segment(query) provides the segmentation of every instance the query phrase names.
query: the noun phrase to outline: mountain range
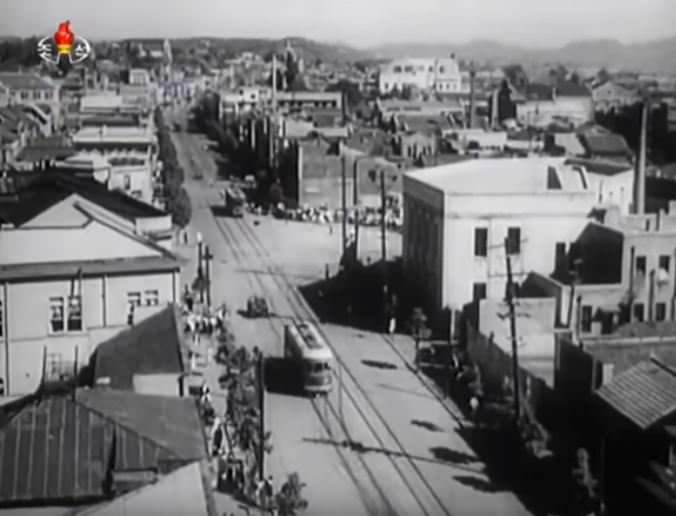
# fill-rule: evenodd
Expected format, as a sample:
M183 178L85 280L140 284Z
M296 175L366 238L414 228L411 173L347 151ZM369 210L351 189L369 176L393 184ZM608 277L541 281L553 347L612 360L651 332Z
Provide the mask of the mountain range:
M559 48L539 50L504 44L491 40L479 40L457 45L449 44L389 44L369 49L375 57L390 58L405 56L428 57L449 55L453 53L460 59L494 62L495 64L516 63L534 64L559 63L567 66L588 67L605 67L611 69L624 69L649 72L676 73L676 36L643 43L625 44L613 39L603 39L576 41Z
M265 53L276 49L281 52L287 39L307 61L319 59L326 62L367 61L403 57L439 57L454 54L460 59L500 64L519 63L526 65L557 63L572 67L605 67L609 69L622 69L636 71L676 74L676 36L642 43L625 44L613 39L582 40L572 42L562 47L553 49L535 49L506 44L491 40L477 40L462 44L393 43L369 48L356 48L345 44L320 42L300 37L291 37L283 39L243 38L206 38L232 52L250 51Z

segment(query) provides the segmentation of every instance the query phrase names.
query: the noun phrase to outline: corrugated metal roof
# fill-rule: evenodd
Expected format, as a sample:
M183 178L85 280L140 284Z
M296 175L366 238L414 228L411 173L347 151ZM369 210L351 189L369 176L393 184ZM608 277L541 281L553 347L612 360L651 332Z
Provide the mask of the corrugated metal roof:
M0 431L0 503L9 504L68 501L104 497L107 474L111 470L150 469L173 469L188 461L199 460L206 456L202 428L194 401L189 399L143 396L125 392L94 389L77 391L76 396L62 395L35 401L29 400Z
M657 423L665 417L676 411L676 371L655 359L639 363L614 377L611 382L601 387L597 392L598 397L634 423L641 429L645 430Z

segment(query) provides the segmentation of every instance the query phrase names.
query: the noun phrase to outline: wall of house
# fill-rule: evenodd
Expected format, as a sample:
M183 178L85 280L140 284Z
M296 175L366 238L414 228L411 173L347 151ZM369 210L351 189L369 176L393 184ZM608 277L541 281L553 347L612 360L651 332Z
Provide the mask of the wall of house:
M132 196L147 203L151 203L153 190L152 185L152 172L149 162L147 165L117 166L113 165L109 184L109 188L123 191L128 195ZM129 179L129 185L127 189L126 180L127 176Z
M523 124L536 126L547 125L553 121L554 117L560 117L567 118L579 125L591 120L593 115L592 102L591 97L559 97L553 101L528 101L523 103L517 104L516 110L517 118Z
M629 214L632 203L634 183L634 172L630 167L627 171L612 175L607 175L599 174L587 171L590 189L596 193L598 204L609 204L619 206L620 210L622 214Z
M3 358L7 349L9 376L9 390L11 394L26 394L34 391L40 381L45 347L48 353L57 353L65 363L74 360L75 347L78 347L78 360L81 365L86 364L98 344L127 327L129 310L127 296L129 292L140 292L143 303L146 291L158 291L159 307L179 298L179 281L177 272L159 272L154 273L99 276L83 278L81 290L77 278L6 283L6 314L7 320L5 341L1 349ZM82 331L52 333L50 326L50 298L63 297L66 304L69 295L82 293ZM0 374L5 377L4 368Z

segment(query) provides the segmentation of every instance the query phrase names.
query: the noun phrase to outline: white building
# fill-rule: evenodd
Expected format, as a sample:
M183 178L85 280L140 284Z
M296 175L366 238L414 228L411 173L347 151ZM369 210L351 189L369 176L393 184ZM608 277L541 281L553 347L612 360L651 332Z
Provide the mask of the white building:
M403 256L406 273L419 290L424 303L432 314L443 308L458 310L474 299L498 299L504 297L506 276L505 239L508 239L514 280L521 281L529 271L541 271L548 274L554 269L555 256L579 235L596 200L586 170L582 167L565 166L563 159L550 158L502 159L477 159L406 173L403 184L404 202Z
M469 92L467 81L463 81L463 75L455 58L452 56L448 58L406 58L394 60L380 68L378 80L378 85L380 93L387 93L396 88L401 91L405 86L414 86L422 90L434 90L441 93L465 93Z

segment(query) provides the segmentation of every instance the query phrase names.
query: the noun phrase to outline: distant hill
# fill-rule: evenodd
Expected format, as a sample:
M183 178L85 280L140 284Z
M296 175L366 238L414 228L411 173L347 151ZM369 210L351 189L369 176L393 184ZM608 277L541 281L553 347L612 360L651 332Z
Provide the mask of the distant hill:
M576 41L557 49L535 50L501 43L489 40L480 40L462 44L398 44L384 45L370 49L376 57L390 58L406 56L427 57L446 56L453 53L460 59L471 59L502 64L509 62L517 62L525 64L559 63L571 66L594 66L641 71L676 73L676 37L643 43L625 44L615 40L607 39Z
M350 62L366 60L372 57L372 52L357 49L341 44L323 43L300 37L291 37L280 39L248 38L207 38L196 38L172 40L172 45L181 46L188 46L196 44L201 41L208 41L213 48L235 55L247 51L254 52L261 55L265 55L273 51L282 52L285 47L285 41L290 41L292 46L303 59L310 62L319 59L324 62Z

